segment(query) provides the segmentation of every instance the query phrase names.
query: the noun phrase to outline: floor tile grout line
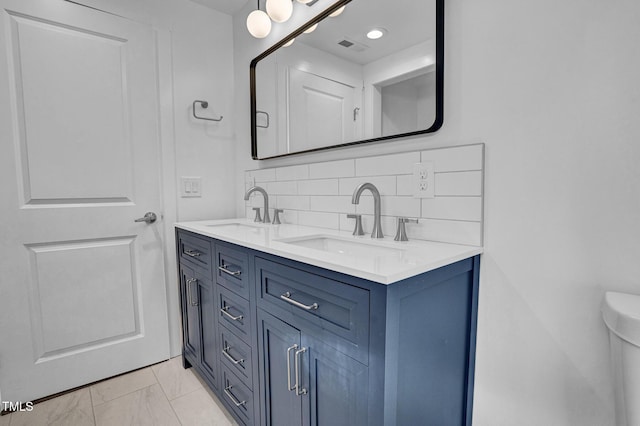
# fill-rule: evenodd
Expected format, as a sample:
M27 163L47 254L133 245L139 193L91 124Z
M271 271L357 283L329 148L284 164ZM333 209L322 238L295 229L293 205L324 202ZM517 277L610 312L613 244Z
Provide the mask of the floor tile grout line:
M148 385L124 394L118 396L118 397L105 401L94 406L92 407L99 407L106 404L111 403L120 399L124 397L129 396L137 392L139 392L160 383L154 383L149 385Z
M88 390L90 399L91 407L93 418L93 422L94 426L97 426L97 421L94 407L93 398L93 393L91 390L91 385Z

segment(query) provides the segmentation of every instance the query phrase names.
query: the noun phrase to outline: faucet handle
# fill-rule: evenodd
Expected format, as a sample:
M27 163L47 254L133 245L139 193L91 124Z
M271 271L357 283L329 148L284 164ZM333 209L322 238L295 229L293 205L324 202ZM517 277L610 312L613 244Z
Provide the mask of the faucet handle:
M412 219L404 217L398 217L397 227L397 231L393 241L408 241L408 236L407 238L405 223L418 223L418 219Z
M355 219L355 226L352 235L357 236L365 235L362 226L362 215L360 214L347 214L347 218L351 219Z
M255 211L255 215L254 222L262 222L262 220L260 212L260 208L258 207L254 207L253 210Z
M274 209L274 217L272 223L272 224L276 225L281 224L280 218L279 217L279 213L283 213L285 211L282 209Z

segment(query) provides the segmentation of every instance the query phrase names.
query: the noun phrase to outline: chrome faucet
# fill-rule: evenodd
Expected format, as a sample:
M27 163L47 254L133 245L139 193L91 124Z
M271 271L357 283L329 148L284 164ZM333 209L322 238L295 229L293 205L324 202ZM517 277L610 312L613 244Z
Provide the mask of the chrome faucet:
M380 194L378 190L373 184L369 183L363 183L357 187L353 194L352 199L352 204L359 204L359 200L361 195L364 190L368 189L372 194L374 198L374 219L373 230L370 238L384 238L381 226L381 201Z
M245 201L249 200L250 195L254 192L259 192L263 195L264 203L264 214L262 222L265 223L270 223L269 210L269 206L268 195L266 191L261 187L257 186L253 186L246 191L244 198Z

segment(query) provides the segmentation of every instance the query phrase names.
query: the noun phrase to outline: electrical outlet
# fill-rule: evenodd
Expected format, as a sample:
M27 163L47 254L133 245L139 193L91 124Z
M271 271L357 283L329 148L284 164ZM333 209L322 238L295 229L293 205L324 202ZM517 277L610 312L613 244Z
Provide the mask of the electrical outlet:
M435 191L434 166L432 162L423 162L414 164L413 177L413 192L415 198L435 198Z
M181 177L181 197L186 198L201 197L202 191L202 177Z

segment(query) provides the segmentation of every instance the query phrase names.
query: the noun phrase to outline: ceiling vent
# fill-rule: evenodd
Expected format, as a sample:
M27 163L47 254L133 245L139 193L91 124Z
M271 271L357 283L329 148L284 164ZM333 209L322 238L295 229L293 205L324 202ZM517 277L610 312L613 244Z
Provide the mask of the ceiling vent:
M352 51L357 52L362 52L368 49L369 47L365 45L346 38L342 39L337 44Z

